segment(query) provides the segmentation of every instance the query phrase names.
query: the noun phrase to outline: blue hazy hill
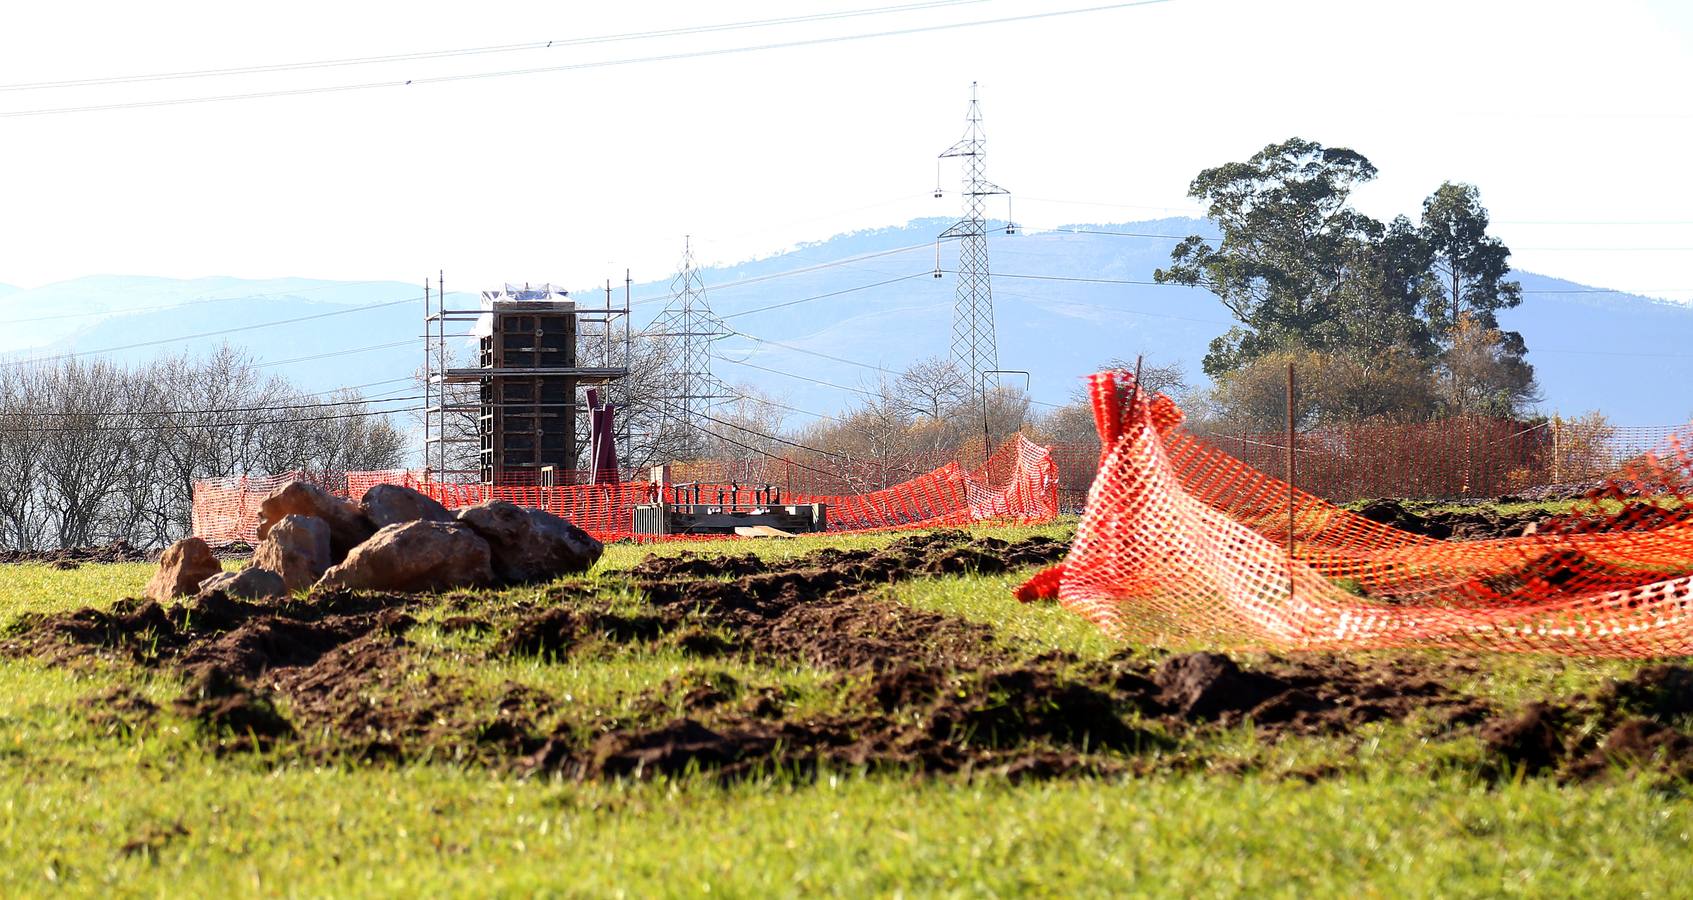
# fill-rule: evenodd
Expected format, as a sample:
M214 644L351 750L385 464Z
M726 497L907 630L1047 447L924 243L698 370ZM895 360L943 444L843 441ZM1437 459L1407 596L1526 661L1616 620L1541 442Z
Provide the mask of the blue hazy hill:
M717 343L717 374L727 382L752 385L794 406L822 413L835 413L889 369L948 352L956 281L949 272L937 279L935 236L950 220L931 219L837 236L753 261L709 268L701 274L714 310L735 333ZM303 317L395 300L411 302L114 353L127 361L228 339L314 391L403 378L420 364L421 287L397 282L206 279L189 281L105 276L0 295L0 353L96 350ZM1210 230L1202 220L1166 219L1009 235L998 229L990 239L1001 368L1028 370L1036 399L1062 403L1098 366L1142 353L1159 362L1181 361L1195 378L1208 342L1230 326L1230 316L1203 290L1151 284L1177 238ZM1522 307L1501 315L1506 326L1523 332L1544 391L1544 409L1570 413L1600 408L1621 425L1684 422L1692 411L1693 308L1518 272L1528 296ZM637 329L661 312L669 293L671 272L633 287ZM955 268L956 246L941 246L941 269ZM590 286L602 276L589 271L567 279Z

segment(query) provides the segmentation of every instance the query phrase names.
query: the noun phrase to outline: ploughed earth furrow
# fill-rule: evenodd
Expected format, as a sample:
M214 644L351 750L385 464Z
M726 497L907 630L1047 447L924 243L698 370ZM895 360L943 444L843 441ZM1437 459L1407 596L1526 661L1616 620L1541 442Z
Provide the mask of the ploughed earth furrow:
M1128 649L1105 661L1052 652L1032 657L984 624L900 604L884 587L918 577L1019 572L1062 559L1064 544L1042 538L1011 542L941 531L908 536L877 550L824 550L775 564L748 555L652 557L625 573L595 582L559 581L528 600L490 593L406 595L329 591L279 603L254 603L213 595L166 606L133 600L58 616L25 618L11 626L0 652L69 662L86 657L179 673L186 688L174 704L219 752L261 751L319 759L450 760L576 778L653 777L697 772L725 779L837 769L1031 778L1112 775L1209 765L1206 737L1251 721L1263 743L1313 735L1347 737L1375 722L1412 722L1435 740L1479 736L1499 776L1522 771L1571 779L1599 778L1620 764L1684 777L1693 771L1693 741L1676 728L1693 709L1693 670L1659 666L1592 698L1577 697L1501 712L1453 687L1478 669L1459 658L1311 655L1258 658L1247 668L1221 653L1191 653L1154 658ZM589 712L530 686L509 682L493 689L431 667L431 652L407 636L434 613L434 628L469 642L471 658L612 659L633 648L660 648L703 660L722 657L825 672L820 705L779 684L751 684L712 670L690 673L644 691L614 714ZM158 709L131 691L88 698L88 717L113 735L151 726Z

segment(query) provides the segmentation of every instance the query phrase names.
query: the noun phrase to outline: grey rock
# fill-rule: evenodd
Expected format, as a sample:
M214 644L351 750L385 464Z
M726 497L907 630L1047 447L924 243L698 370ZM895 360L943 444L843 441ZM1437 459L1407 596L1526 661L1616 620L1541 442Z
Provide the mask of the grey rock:
M221 572L201 582L198 593L202 597L221 590L228 597L252 600L284 598L288 593L283 577L275 572L254 565L235 572Z
M431 592L492 584L489 544L470 529L453 522L415 521L386 526L352 551L344 561L330 568L318 582L318 587L409 592Z
M306 482L290 481L277 489L260 502L258 536L262 541L274 525L287 515L307 515L323 520L330 528L332 561L338 562L372 534L375 528L358 505Z
M159 560L159 567L145 587L145 597L162 604L174 598L193 595L202 581L222 571L221 563L216 559L207 543L199 537L191 537L174 543L164 551Z
M568 521L539 509L524 508L503 500L492 500L459 510L458 521L473 529L486 540L491 549L494 574L504 583L515 584L542 582L589 569L604 551L601 543Z
M376 484L366 491L359 505L370 522L378 528L410 521L454 521L454 515L437 501L418 491L398 485L386 484Z
M272 525L253 553L252 566L279 574L287 592L303 590L315 583L333 563L331 531L327 523L314 516L294 514L284 516Z

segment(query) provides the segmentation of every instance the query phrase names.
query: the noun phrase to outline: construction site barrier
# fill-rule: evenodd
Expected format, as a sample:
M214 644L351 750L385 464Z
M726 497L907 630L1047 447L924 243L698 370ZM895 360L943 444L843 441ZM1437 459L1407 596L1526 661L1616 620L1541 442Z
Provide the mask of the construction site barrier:
M309 482L339 495L346 495L348 480L345 474L296 470L273 475L240 475L194 482L190 522L192 533L216 544L255 541L259 505L263 498L290 481Z
M1530 498L1567 486L1595 487L1654 450L1676 443L1693 447L1693 425L1618 427L1592 415L1574 419L1555 418L1537 422L1468 416L1416 423L1367 422L1299 431L1294 438L1300 489L1337 504L1377 498L1426 499L1481 499L1520 494ZM1198 441L1254 469L1286 477L1286 432L1246 432L1183 424L1184 431ZM1098 443L1049 443L1059 473L1061 507L1067 512L1080 512L1096 473L1100 449Z
M604 541L653 538L633 534L633 507L657 499L657 486L649 481L630 481L614 484L487 484L438 481L425 472L403 469L344 473L338 480L300 473L198 482L194 488L193 533L215 544L256 540L258 505L266 495L295 477L304 477L341 495L358 498L376 484L395 484L418 490L453 510L495 499L546 510L567 519ZM855 494L783 493L783 504L828 504L827 523L830 531L860 531L933 526L956 526L994 520L1029 523L1049 521L1058 515L1057 476L1049 451L1019 434L1000 447L986 462L968 470L956 460L887 488ZM705 502L749 505L758 502L753 482L701 483L699 492Z
M1438 647L1625 657L1693 654L1693 518L1685 501L1693 470L1678 434L1672 433L1570 506L1567 513L1524 536L1467 542L1437 540L1379 524L1262 472L1181 427L1184 413L1166 396L1141 397L1126 373L1105 372L1092 377L1091 397L1102 450L1071 552L1063 563L1036 576L1018 590L1020 599L1053 598L1117 636L1143 643L1294 650ZM1294 474L1302 482L1304 458L1296 456Z

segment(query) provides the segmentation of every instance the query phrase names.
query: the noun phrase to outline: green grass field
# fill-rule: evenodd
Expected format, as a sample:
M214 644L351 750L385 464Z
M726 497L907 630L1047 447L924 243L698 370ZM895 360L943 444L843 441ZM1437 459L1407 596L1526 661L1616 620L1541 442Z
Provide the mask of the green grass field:
M773 894L1279 896L1655 895L1680 893L1693 873L1693 806L1680 782L1643 766L1580 784L1502 771L1478 738L1462 730L1434 738L1423 721L1377 722L1339 734L1267 738L1247 722L1132 754L1134 774L1031 780L826 767L814 772L772 772L724 783L700 773L639 780L580 780L440 754L390 763L303 754L288 749L228 750L172 704L184 692L181 675L97 655L63 659L14 652L0 661L0 893L129 895L768 895ZM731 656L701 658L662 644L598 645L561 659L491 655L495 637L448 627L463 608L495 614L555 602L545 586L446 598L419 607L409 641L420 672L461 679L473 693L521 684L558 700L557 718L637 716L637 700L715 673L788 692L794 716L825 714L844 703L840 678L815 666ZM1017 604L1009 592L1029 571L910 579L880 592L912 608L991 626L1004 644L1032 656L1063 650L1084 664L1119 657L1125 649L1058 606ZM141 589L149 565L91 565L68 571L18 564L0 568L0 630L15 638L35 616L110 604ZM1468 655L1453 685L1506 711L1525 702L1593 691L1643 664ZM649 554L744 552L788 560L825 546L879 547L897 534L610 549L585 583L615 609L639 609L644 601L618 577ZM140 720L103 713L115 690L153 702L159 712ZM1067 534L1059 527L976 530L1000 537ZM1392 658L1448 666L1450 655L1405 653Z

